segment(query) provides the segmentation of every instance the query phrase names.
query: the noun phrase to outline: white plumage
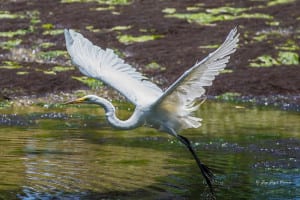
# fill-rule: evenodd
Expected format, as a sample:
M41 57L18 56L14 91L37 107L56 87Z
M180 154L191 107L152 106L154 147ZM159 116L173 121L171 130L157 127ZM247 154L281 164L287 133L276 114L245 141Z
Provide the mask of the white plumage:
M222 45L216 50L201 61L197 63L187 71L165 91L162 97L158 101L157 106L159 110L166 110L173 113L180 121L180 126L174 130L189 128L196 128L200 126L201 119L193 116L193 111L197 110L199 106L196 101L197 98L200 98L204 95L205 91L204 87L212 85L212 82L219 73L226 67L226 63L228 63L230 56L236 49L238 41L238 36L236 28L231 31Z
M133 68L127 64L115 54L114 54L113 50L109 49L104 50L99 47L94 45L80 34L72 30L65 30L66 45L69 53L74 64L79 68L81 72L87 76L100 80L119 91L123 95L129 100L133 103L138 106L147 105L154 102L162 94L162 90L156 85L151 82L145 77L143 76Z
M80 34L72 30L65 30L65 36L67 49L73 62L79 69L85 75L102 81L117 90L136 106L134 113L129 119L124 121L117 118L115 114L115 109L111 103L103 98L92 95L88 95L68 103L82 103L82 102L99 104L105 109L108 122L115 128L124 129L131 129L145 124L170 134L176 137L189 149L197 163L208 185L212 190L211 180L213 176L211 172L199 159L192 147L188 139L178 134L178 131L187 128L196 128L200 126L201 118L192 115L199 107L198 99L202 97L205 93L205 86L210 86L215 78L226 66L230 58L230 54L234 53L237 47L239 33L235 27L229 34L223 44L217 49L201 61L197 63L188 70L171 85L164 93L160 88L138 72L134 68L127 64L110 49L103 50L99 47L94 45Z

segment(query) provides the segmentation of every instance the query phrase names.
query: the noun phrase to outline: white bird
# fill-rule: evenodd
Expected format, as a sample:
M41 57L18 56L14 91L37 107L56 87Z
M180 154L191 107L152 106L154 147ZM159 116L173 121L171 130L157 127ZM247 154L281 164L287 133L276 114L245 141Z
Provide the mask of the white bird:
M155 84L151 82L134 68L127 64L110 49L105 50L92 44L88 39L84 38L81 34L74 31L65 29L66 46L69 54L74 65L76 65L82 73L89 77L97 79L114 88L127 98L129 101L135 105L135 109L131 117L124 121L117 118L115 114L115 108L108 100L94 95L88 95L67 103L90 103L97 104L103 107L106 113L106 117L110 125L119 129L133 129L144 125L152 127L176 137L183 144L189 149L198 165L208 185L212 192L212 184L213 174L209 168L201 162L194 150L189 140L185 137L178 134L179 130L190 128L198 128L202 119L193 115L200 105L198 99L205 94L204 86L210 86L215 78L226 66L232 53L236 51L239 35L236 28L233 28L221 46L202 60L183 73L170 87L163 91Z

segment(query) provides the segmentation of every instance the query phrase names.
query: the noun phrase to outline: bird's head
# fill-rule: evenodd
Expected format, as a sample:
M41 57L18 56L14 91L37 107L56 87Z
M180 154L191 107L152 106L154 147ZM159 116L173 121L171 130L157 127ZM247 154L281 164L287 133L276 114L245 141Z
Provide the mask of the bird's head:
M68 104L75 104L90 103L94 103L100 98L94 95L88 95L81 97L71 101L65 103Z

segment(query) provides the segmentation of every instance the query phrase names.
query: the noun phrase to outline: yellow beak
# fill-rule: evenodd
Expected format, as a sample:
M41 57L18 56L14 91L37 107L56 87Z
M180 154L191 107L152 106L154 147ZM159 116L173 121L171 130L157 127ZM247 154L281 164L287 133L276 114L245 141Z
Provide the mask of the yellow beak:
M64 103L66 104L79 104L84 102L85 100L85 98L83 97L79 98L78 98L74 100Z

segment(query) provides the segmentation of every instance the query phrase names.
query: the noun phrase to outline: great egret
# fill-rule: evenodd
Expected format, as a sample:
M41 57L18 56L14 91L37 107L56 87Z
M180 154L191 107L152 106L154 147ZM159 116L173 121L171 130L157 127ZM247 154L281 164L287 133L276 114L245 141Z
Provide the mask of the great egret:
M67 103L90 103L97 104L103 107L106 113L106 117L111 126L120 129L132 129L144 125L152 127L176 137L183 144L188 148L197 163L206 182L212 192L212 184L213 174L208 167L201 162L194 150L189 140L185 137L178 134L178 131L189 128L198 128L202 119L197 117L193 116L193 112L197 110L200 105L198 99L204 95L205 91L204 87L212 85L212 82L222 69L223 70L228 62L231 54L235 52L237 45L239 35L236 28L233 28L222 45L217 49L202 60L183 73L170 87L163 91L155 84L151 82L132 67L126 63L109 49L104 50L92 44L88 39L84 38L81 34L74 31L65 29L66 46L72 61L79 69L85 75L102 81L117 90L135 105L135 110L130 118L124 121L117 118L115 114L115 108L110 102L103 98L93 95L88 95Z

